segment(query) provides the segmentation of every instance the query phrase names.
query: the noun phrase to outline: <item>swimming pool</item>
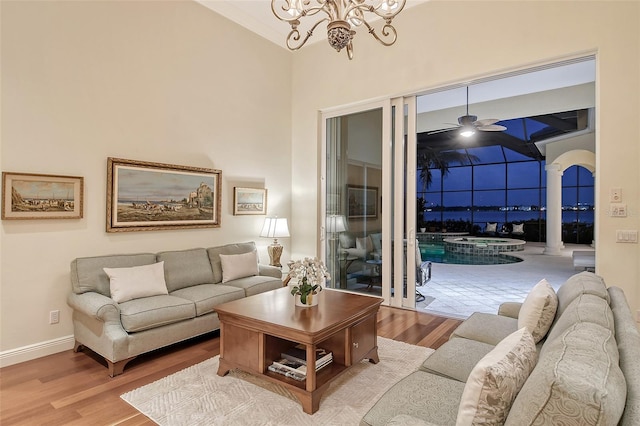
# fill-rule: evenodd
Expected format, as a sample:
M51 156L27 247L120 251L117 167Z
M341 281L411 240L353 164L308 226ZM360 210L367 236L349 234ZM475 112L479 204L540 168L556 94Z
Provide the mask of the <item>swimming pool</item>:
M457 253L446 251L444 243L426 243L420 242L419 247L423 261L429 261L437 263L468 265L492 265L517 263L524 261L521 258L500 253L496 255L478 255L463 253Z

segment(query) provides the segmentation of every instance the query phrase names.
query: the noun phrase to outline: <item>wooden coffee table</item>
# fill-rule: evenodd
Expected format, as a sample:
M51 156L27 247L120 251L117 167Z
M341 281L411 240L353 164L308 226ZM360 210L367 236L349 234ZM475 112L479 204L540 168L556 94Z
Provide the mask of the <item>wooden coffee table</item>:
M319 305L314 307L296 307L289 289L285 287L216 306L220 321L220 359L218 375L223 376L235 368L258 375L283 386L299 399L305 413L312 414L318 410L321 397L332 381L362 359L368 358L371 363L378 363L376 317L382 298L348 293L336 290L326 289L319 294ZM307 354L307 375L305 381L298 381L268 370L272 362L281 358L281 353L297 344L305 344ZM315 372L315 350L317 346L333 352L333 363Z

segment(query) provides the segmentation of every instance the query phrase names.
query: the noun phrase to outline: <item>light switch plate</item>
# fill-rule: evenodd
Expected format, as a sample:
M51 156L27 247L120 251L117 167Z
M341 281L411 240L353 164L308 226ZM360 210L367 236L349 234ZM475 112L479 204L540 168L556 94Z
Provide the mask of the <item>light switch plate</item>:
M617 230L616 233L616 242L623 243L638 243L638 231L636 230Z
M611 203L610 206L610 217L627 217L627 205L623 203Z

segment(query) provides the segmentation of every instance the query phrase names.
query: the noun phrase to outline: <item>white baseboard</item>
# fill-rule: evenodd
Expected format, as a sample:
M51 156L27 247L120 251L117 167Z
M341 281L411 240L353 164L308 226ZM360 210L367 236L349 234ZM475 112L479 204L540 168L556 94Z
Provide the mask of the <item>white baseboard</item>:
M73 349L75 341L73 334L59 338L1 352L0 353L0 368L31 360L72 349Z

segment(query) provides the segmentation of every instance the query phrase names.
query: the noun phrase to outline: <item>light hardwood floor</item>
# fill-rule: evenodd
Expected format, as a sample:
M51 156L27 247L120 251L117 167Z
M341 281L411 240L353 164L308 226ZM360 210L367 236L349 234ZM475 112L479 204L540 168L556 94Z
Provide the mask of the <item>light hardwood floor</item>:
M0 369L0 422L2 426L21 425L153 425L154 423L119 398L121 394L152 382L219 354L219 336L216 332L211 334L141 356L129 363L123 374L110 379L106 366L100 357L87 350L77 353L68 351ZM384 337L427 347L436 348L443 344L461 321L417 312L385 307L381 307L378 317L378 335Z

